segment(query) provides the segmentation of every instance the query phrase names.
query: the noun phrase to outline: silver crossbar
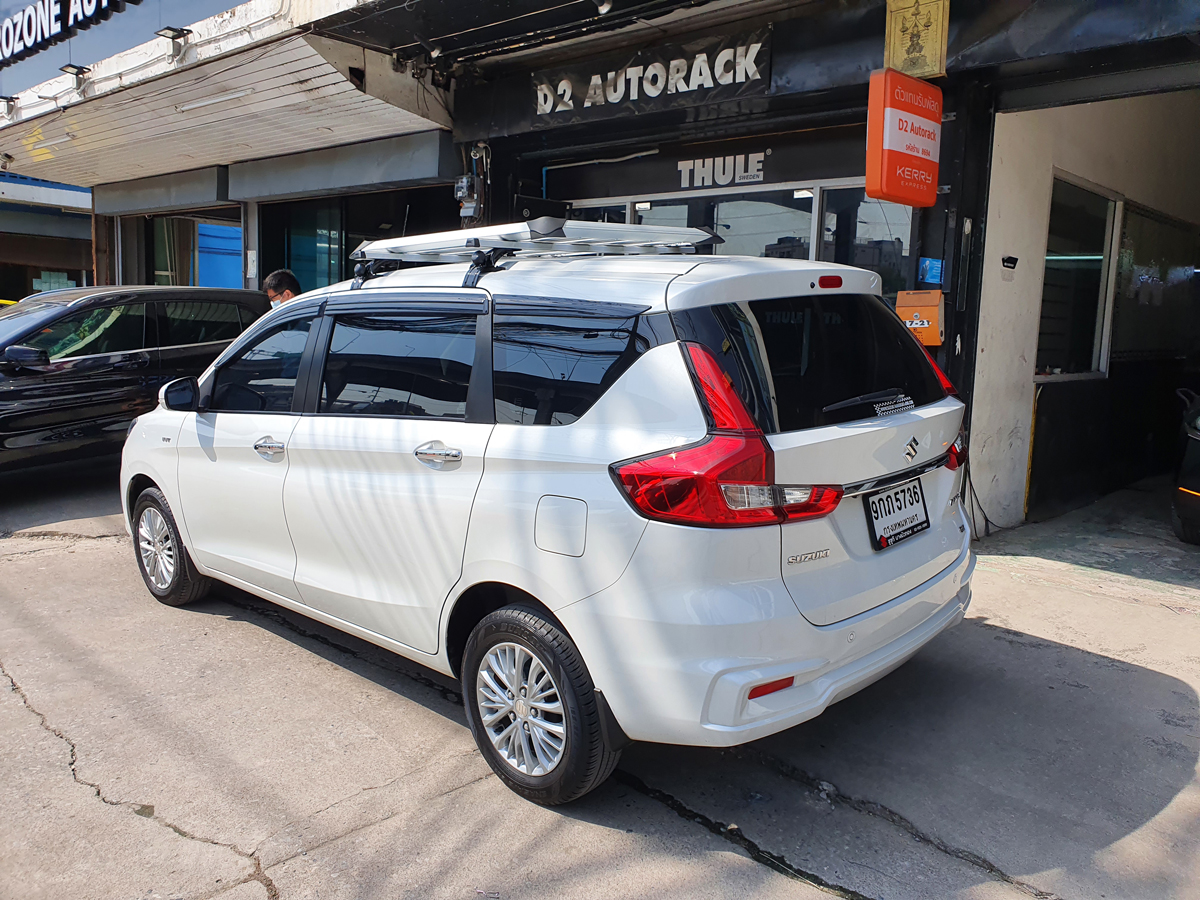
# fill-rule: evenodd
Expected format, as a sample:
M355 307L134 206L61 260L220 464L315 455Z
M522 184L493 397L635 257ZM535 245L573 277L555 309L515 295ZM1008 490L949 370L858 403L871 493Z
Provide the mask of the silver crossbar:
M480 250L507 250L523 258L592 255L642 255L695 253L697 247L724 242L721 238L704 229L696 228L588 222L548 217L543 217L528 222L366 242L350 254L353 260L440 261L471 261Z

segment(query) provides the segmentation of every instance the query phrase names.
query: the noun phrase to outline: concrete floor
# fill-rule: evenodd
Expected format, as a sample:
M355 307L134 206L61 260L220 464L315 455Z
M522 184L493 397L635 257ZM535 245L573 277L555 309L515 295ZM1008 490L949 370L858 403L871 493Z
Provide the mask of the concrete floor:
M1200 898L1200 549L1181 545L1171 535L1162 485L1143 485L1055 521L1004 532L981 542L970 616L895 673L811 722L752 745L725 752L652 745L630 747L612 781L573 806L550 811L522 802L500 785L474 749L454 685L393 655L229 588L183 611L155 604L140 582L115 500L115 469L0 480L0 898L194 898L595 897Z

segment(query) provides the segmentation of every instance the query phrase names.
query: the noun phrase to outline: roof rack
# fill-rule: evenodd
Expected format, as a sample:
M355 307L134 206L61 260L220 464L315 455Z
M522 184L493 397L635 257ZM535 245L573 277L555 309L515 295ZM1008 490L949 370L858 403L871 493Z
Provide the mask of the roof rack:
M706 229L591 222L542 217L527 222L454 231L428 235L364 242L350 256L359 262L353 287L357 288L367 279L387 271L387 262L472 262L464 286L474 286L482 274L496 269L498 261L505 256L520 254L521 258L572 257L588 255L654 255L695 253L697 247L723 243L723 239Z

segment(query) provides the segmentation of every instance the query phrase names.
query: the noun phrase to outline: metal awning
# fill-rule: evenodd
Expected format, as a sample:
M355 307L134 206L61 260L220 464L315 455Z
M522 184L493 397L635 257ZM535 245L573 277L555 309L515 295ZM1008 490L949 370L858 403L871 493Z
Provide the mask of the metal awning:
M8 121L0 114L0 153L7 154L10 172L87 187L446 128L452 123L443 92L394 68L390 56L334 40L300 33L295 21L281 20L265 32L254 24L268 19L262 15L239 30L230 16L251 20L265 0L254 0L226 14L194 25L194 45L179 60L169 56L169 44L148 44L94 65L80 86L66 75L20 94Z

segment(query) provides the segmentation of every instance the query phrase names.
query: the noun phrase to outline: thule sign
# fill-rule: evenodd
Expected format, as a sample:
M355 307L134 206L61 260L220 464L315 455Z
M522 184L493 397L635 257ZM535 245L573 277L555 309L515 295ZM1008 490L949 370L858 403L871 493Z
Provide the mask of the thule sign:
M142 0L39 0L0 21L0 69L11 65L98 23L125 9L127 3L139 4Z

